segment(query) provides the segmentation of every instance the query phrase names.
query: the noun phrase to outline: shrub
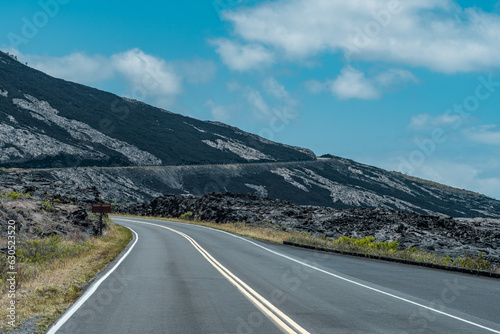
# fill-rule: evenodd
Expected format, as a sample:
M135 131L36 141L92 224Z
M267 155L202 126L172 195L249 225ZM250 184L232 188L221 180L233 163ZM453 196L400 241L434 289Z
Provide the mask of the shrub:
M10 192L7 192L1 195L0 196L1 199L9 199L13 201L24 198L26 199L30 199L33 197L30 195L31 194L19 192L14 191Z
M42 209L48 212L52 212L55 209L51 202L47 199L44 199L42 203Z
M186 212L180 215L180 219L191 220L193 217L193 212L189 211Z
M454 260L451 264L454 266L457 266L475 270L487 270L491 268L491 264L489 261L485 260L483 254L479 254L479 255L475 257L471 257L470 255L466 255L462 258L458 258Z
M380 250L392 253L396 252L399 248L399 242L396 240L393 241L375 242L375 238L371 236L367 236L362 238L354 238L346 236L343 236L333 241L344 248L356 251L361 250L374 250L372 249Z

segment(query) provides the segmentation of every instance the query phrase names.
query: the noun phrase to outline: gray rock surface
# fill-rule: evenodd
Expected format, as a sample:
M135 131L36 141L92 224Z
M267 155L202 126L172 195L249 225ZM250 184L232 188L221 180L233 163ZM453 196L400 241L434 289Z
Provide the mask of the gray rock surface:
M170 112L138 101L120 97L113 94L48 76L19 62L0 51L0 167L33 168L103 166L149 166L164 165L290 161L304 161L317 159L315 154L309 150L273 142L222 123L202 121Z
M412 247L442 255L449 255L454 258L467 255L474 256L481 254L490 262L500 264L500 220L484 218L468 219L455 219L450 217L423 215L415 213L376 208L377 209L361 208L340 210L326 207L310 206L299 206L287 201L269 198L264 198L248 194L214 194L202 196L184 195L169 195L156 198L143 204L123 207L119 210L137 215L160 216L176 218L191 212L194 219L219 223L244 222L254 225L270 226L276 229L306 231L313 234L336 238L343 236L359 237L372 236L378 241L387 241L398 240L403 248Z
M91 236L97 235L98 231L97 219L89 217L88 213L91 208L91 202L100 200L98 191L94 189L73 190L73 197L61 195L58 191L63 189L57 181L32 176L29 180L21 178L4 179L0 186L0 223L1 237L6 238L8 220L14 220L17 232L20 237L43 237L52 235L69 236L84 239ZM23 194L16 198L5 196L13 192Z
M222 123L197 120L92 88L51 77L20 63L5 53L0 52L0 168L43 168L43 170L17 170L7 175L0 173L0 184L7 182L14 187L20 188L31 185L38 192L45 191L82 199L82 189L96 188L108 202L131 203L150 199L165 194L188 194L201 195L213 192L253 193L291 201L301 205L319 205L342 209L367 207L460 217L483 217L500 218L500 202L481 195L405 176L331 155L327 155L318 160L314 153L308 149L277 143ZM56 182L49 186L40 177Z
M300 205L317 205L341 209L369 207L414 212L431 215L444 215L456 217L479 217L500 218L500 201L470 192L412 178L338 157L326 160L303 162L184 166L132 167L124 168L71 168L0 172L0 184L7 182L13 186L21 189L26 186L42 189L47 186L45 179L53 183L51 192L84 200L89 197L81 190L96 187L105 200L115 203L136 203L166 194L185 194L202 195L214 192L251 193L290 201Z

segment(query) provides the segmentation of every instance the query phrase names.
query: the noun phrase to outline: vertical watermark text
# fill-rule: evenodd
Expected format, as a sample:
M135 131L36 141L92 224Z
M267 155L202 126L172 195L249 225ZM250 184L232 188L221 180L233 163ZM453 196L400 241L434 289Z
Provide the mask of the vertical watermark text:
M8 230L7 235L7 260L8 270L7 274L8 278L6 279L8 291L7 292L7 297L9 301L7 308L8 313L7 316L7 324L12 327L16 327L16 291L17 283L16 260L16 222L13 220L9 220L7 226Z

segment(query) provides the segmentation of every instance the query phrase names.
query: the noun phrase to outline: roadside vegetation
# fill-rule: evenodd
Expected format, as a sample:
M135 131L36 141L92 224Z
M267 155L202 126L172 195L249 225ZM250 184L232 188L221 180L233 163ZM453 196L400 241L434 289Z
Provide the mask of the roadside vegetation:
M324 236L313 236L308 233L300 232L299 235L294 235L287 241L346 252L361 253L368 257L373 256L381 256L424 263L429 263L447 266L459 267L474 270L496 271L498 269L485 259L481 253L479 256L473 257L466 255L463 257L454 259L448 255L444 257L412 247L402 249L397 240L392 241L376 242L374 237L369 236L362 238L355 238L343 236L337 239L331 239Z
M13 191L9 192L6 192L0 195L0 199L5 199L13 201L24 198L26 199L30 199L33 197L29 194L20 192Z
M25 321L39 315L39 320L37 324L39 332L43 333L67 307L71 305L80 295L87 283L122 251L132 238L130 230L114 224L108 217L105 222L107 227L104 236L92 237L82 241L79 237L68 238L57 236L35 239L27 239L17 236L16 245L16 262L15 266L16 278L16 324L20 325ZM9 285L6 279L10 278L6 253L0 253L0 317L2 321L0 325L0 332L7 332L13 328L7 324L8 307L11 299L8 297ZM0 239L0 248L7 248L6 239Z
M429 263L447 266L459 267L474 270L482 270L494 272L500 272L500 269L488 261L484 259L482 254L475 257L467 255L459 258L452 258L449 256L440 256L436 254L419 250L414 247L402 249L397 240L377 242L374 237L368 236L361 238L354 238L345 236L338 238L329 238L323 235L313 235L307 232L303 232L286 230L277 230L274 226L265 224L258 226L242 222L232 223L224 223L204 222L190 219L194 216L191 212L187 212L179 219L175 219L158 217L152 217L132 216L138 218L149 218L180 222L199 225L221 230L243 236L265 241L276 243L282 243L286 241L345 252L350 252L363 254L367 257L374 256L381 256L424 263Z

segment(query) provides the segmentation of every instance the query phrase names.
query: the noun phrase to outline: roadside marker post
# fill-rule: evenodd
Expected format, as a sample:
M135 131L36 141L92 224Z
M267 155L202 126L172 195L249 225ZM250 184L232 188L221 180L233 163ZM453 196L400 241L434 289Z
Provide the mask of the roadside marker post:
M106 213L111 213L111 204L107 203L92 203L92 212L94 213L98 213L100 214L99 231L99 235L102 235L103 218L103 214Z

